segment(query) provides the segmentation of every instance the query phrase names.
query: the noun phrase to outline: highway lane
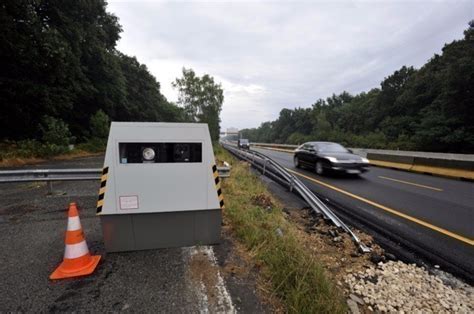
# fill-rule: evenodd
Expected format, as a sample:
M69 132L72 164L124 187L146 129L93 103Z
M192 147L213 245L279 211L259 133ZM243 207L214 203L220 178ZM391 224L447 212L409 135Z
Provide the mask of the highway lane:
M436 256L463 269L467 275L474 277L474 183L378 167L371 167L370 171L358 177L336 176L317 176L312 169L296 169L293 164L292 154L264 149L255 149L265 154L297 174L314 192L331 203L348 208L356 215L365 220L375 223L379 227L412 243L416 246L424 248L428 253Z

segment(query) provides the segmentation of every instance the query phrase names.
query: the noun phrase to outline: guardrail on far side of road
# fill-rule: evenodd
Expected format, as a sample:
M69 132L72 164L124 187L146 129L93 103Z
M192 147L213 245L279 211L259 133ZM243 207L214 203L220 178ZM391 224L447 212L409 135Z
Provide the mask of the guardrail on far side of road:
M382 150L374 149L352 148L354 153L369 159L371 164L378 166L400 169L417 172L465 179L474 180L474 155L470 154L451 154L426 152L408 151ZM278 151L291 152L299 145L260 143L251 143L252 146L261 147Z

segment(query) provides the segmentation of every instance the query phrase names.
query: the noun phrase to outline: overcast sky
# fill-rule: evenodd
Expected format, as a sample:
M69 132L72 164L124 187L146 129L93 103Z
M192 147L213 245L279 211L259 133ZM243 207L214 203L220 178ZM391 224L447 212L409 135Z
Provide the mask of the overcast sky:
M444 44L461 38L469 20L474 19L474 0L462 1L445 1L263 1L209 2L109 1L108 10L118 16L123 29L118 49L144 63L161 84L161 91L170 101L176 101L177 95L170 82L181 75L181 67L192 68L200 75L208 73L222 84L225 92L221 128L234 127L243 128L259 126L262 122L276 119L281 108L308 107L317 100L345 90L351 93L358 93L379 86L382 79L405 64L419 67L436 53L440 53Z

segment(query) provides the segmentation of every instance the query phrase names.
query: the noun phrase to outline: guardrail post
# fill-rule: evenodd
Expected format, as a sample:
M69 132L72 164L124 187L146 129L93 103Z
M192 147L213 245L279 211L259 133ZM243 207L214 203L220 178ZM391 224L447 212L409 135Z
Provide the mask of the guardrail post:
M265 175L266 167L266 166L268 159L264 159L264 163L262 175Z
M53 183L52 181L48 181L47 184L48 191L48 195L52 195L53 193ZM47 175L46 176L47 178Z

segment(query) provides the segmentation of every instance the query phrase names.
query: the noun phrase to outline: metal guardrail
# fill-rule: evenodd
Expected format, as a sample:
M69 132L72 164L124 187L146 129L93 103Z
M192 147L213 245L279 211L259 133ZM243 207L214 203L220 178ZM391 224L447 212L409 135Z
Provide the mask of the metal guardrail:
M33 169L29 170L14 170L0 171L0 183L17 182L47 181L60 181L83 180L95 180L99 179L102 171L101 169Z
M53 181L69 181L92 180L99 180L103 169L97 169L39 169L17 170L0 171L0 183L8 183L31 182L47 182L48 194L53 194Z
M72 181L95 180L99 180L103 170L99 168L91 168L87 169L83 168L81 169L38 169L16 170L12 170L0 171L0 183L41 182L48 182L48 193L52 195L53 189L52 183L55 181ZM230 166L217 166L219 177L225 178L230 176Z
M220 178L225 178L230 177L230 172L231 168L229 164L226 162L223 163L226 165L222 166L217 166L217 168L218 174Z
M280 183L281 183L289 187L290 191L295 190L309 205L315 212L321 214L332 222L337 227L341 228L349 234L359 247L362 252L366 253L372 250L363 244L354 232L337 217L322 201L311 192L308 187L304 184L295 176L289 172L282 166L264 154L250 150L241 150L227 144L222 144L224 148L240 159L244 159L253 165L257 169L261 171L263 175L266 175Z
M250 145L253 146L269 147L282 148L291 149L295 149L300 145L286 144L281 144L263 143L252 143L251 141Z

